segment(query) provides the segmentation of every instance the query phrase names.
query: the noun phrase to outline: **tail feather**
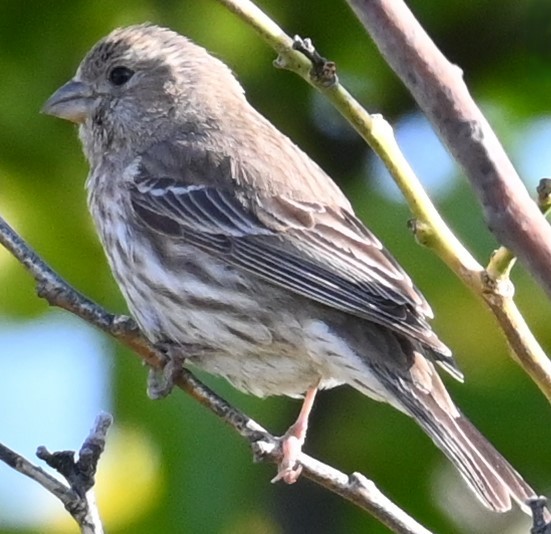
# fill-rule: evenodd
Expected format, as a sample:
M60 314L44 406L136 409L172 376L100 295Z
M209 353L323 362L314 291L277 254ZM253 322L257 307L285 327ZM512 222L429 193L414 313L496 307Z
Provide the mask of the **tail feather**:
M448 417L445 422L442 417L436 422L427 420L424 413L423 416L414 415L414 417L455 466L482 503L488 508L497 512L505 512L511 509L511 500L515 500L525 513L530 513L530 509L526 503L529 498L536 496L534 490L525 482L521 476L507 461L463 415L459 414L454 417Z
M527 503L528 498L537 496L535 492L508 462L458 410L449 396L433 365L423 358L416 361L416 365L410 369L410 376L397 377L389 373L387 368L372 368L371 371L389 393L391 403L411 416L425 431L456 467L474 493L488 509L498 512L505 512L511 509L513 499L524 512L530 514L530 509ZM364 388L361 381L356 380L353 386L369 395L370 391Z
M522 477L493 446L477 429L469 420L462 415L454 421L467 438L470 445L478 451L484 461L497 476L506 490L508 494L519 506L524 512L530 514L531 510L527 503L529 499L537 496L536 492L526 483ZM510 502L508 506L505 510L510 509Z

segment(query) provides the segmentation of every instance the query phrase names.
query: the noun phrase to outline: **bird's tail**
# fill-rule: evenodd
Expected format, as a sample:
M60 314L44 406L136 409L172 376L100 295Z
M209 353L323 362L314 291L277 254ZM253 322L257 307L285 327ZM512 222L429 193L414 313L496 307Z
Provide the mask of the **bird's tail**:
M390 402L412 416L450 460L482 503L491 510L498 512L505 512L511 509L512 501L516 501L523 511L530 514L530 509L526 502L537 495L534 491L508 462L458 410L449 396L440 378L431 364L424 359L419 361L415 371L410 375L413 380L390 377L383 369L373 370L381 383L391 396ZM360 382L356 381L354 385L358 389L363 390Z
M424 418L414 416L419 424L424 428L435 443L446 455L452 462L482 503L488 508L497 512L505 512L511 509L511 500L516 501L523 511L530 514L530 510L526 500L536 496L535 491L525 482L521 476L475 427L471 422L459 413L454 417L448 417L446 421L429 421Z

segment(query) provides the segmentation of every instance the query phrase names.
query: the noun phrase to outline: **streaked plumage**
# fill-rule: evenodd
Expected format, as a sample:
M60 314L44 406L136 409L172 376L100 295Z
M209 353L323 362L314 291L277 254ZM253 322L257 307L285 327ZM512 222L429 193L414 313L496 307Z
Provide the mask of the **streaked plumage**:
M462 378L447 347L433 334L428 321L433 316L428 304L404 271L356 216L349 202L328 176L308 157L248 104L241 88L227 67L196 45L172 31L145 24L116 30L97 44L84 59L74 79L59 90L46 104L46 112L80 123L80 135L91 170L87 184L90 208L111 266L132 313L148 337L193 364L227 378L235 386L256 395L302 396L306 391L345 383L378 400L385 401L413 417L454 463L486 507L499 511L510 509L510 497L522 504L534 491L456 409L432 363L437 362L457 378Z

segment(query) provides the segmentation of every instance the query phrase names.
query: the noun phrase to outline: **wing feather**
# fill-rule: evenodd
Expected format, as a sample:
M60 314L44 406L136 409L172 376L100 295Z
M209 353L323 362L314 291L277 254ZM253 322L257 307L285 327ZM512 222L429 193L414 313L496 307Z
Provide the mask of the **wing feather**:
M234 266L247 270L273 283L331 307L376 322L419 341L443 356L449 356L449 351L433 333L427 321L431 316L430 308L422 296L415 288L407 275L363 224L352 215L341 208L337 210L314 203L303 203L283 198L256 199L256 210L230 190L215 186L185 185L185 181L152 176L144 166L131 186L131 200L137 215L148 227L177 239L182 239L202 249L218 255ZM166 231L166 225L158 221L171 220L170 228L179 228L178 235Z

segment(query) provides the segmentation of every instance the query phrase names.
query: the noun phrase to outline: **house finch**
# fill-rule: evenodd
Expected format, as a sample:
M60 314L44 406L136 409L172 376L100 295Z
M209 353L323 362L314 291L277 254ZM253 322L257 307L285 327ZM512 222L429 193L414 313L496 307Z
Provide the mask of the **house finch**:
M436 371L435 363L462 379L449 350L430 329L431 309L405 272L355 214L348 200L323 170L247 103L242 89L226 65L184 37L170 30L147 24L117 29L96 44L83 60L74 78L55 92L45 105L44 112L78 123L80 139L91 169L87 182L89 206L110 265L132 313L148 339L164 349L173 367L186 362L228 379L235 387L255 395L306 396L300 415L282 439L283 456L276 479L294 482L301 470L296 461L305 438L308 416L317 389L346 384L377 400L387 402L413 418L452 461L483 504L500 513L511 508L511 498L523 505L535 492L456 408Z

